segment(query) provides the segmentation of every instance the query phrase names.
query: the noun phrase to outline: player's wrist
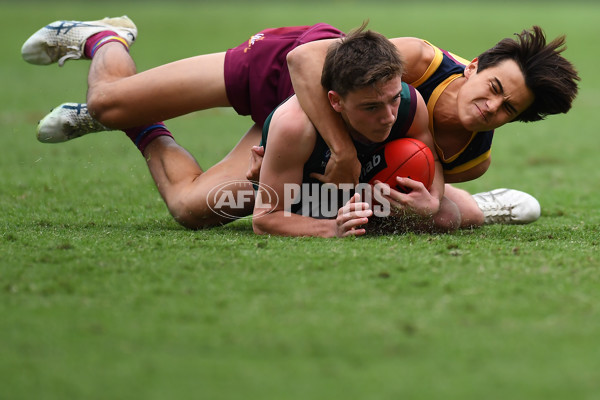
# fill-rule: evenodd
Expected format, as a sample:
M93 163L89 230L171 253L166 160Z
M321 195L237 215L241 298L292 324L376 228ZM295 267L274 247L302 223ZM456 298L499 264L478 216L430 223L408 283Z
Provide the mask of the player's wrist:
M351 163L357 161L357 154L356 149L353 145L348 147L338 147L337 151L333 149L331 151L331 158L337 163Z
M336 139L327 141L326 142L331 151L331 157L337 160L351 160L357 158L357 153L356 148L354 144L348 135L337 135L333 137Z

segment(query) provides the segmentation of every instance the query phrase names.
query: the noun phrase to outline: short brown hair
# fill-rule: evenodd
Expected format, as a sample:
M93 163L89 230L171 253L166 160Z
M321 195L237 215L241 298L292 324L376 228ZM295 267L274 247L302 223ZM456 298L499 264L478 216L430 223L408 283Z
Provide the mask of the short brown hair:
M322 71L321 84L327 90L333 90L344 96L350 91L388 81L403 74L404 70L404 63L396 47L384 36L370 30L365 30L366 22L360 28L350 33L346 37L335 43L329 48Z
M519 115L514 121L530 122L544 119L548 115L568 112L577 94L579 77L573 65L560 54L566 49L564 34L547 44L545 34L539 26L534 26L529 30L524 30L519 34L515 34L517 39L506 38L497 43L494 47L481 54L478 58L478 71L498 64L509 59L514 60L523 72L526 86L534 93L534 101L531 106Z

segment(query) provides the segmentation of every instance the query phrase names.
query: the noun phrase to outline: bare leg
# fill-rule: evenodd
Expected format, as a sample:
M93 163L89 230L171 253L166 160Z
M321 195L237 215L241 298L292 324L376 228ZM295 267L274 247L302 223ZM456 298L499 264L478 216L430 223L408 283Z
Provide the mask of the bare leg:
M119 43L109 43L98 50L93 58L88 77L88 91L87 98L88 108L92 116L106 126L121 129L148 124L172 118L195 111L215 107L229 107L230 103L227 98L224 79L224 63L225 53L218 53L203 55L181 60L136 74L136 66L126 49Z
M470 194L466 191L447 184L445 186L445 197L446 197L457 206L461 216L461 223L460 228L469 228L482 226L484 222L483 212L479 208L477 204Z
M117 43L109 43L100 48L94 55L88 77L88 107L92 115L102 123L110 127L123 129L147 125L194 111L219 106L230 106L226 94L224 80L224 52L185 59L137 74L135 63L123 46ZM146 146L143 153L154 181L170 212L179 223L189 228L196 229L223 224L237 218L251 214L253 209L253 186L246 178L252 146L260 142L261 130L254 125L230 153L220 162L204 173L192 155L168 136L158 136ZM237 182L225 188L233 192L243 190L252 195L249 201L239 208L226 209L227 205L218 213L213 212L215 200L208 198L210 190L229 181Z
M231 181L236 183L221 188L235 192L242 190L249 194L253 197L241 208L220 208L219 210L237 218L250 215L254 205L252 182L246 180L246 175L250 162L251 147L260 143L261 132L260 128L254 125L223 160L204 173L194 158L171 138L163 136L156 139L147 146L144 154L151 174L161 195L165 201L170 212L177 222L188 228L198 229L232 222L232 218L224 217L222 213L214 213L215 201L209 194L213 188Z

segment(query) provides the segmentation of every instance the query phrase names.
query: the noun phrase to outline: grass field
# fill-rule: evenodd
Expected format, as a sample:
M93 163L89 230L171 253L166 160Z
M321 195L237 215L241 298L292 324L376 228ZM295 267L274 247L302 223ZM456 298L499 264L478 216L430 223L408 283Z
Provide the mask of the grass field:
M0 207L0 399L597 399L600 392L600 171L598 167L600 83L597 72L600 5L590 2L502 2L495 6L473 2L412 4L401 2L183 2L64 3L60 2L0 2L3 23L0 27L0 121L2 141ZM141 70L190 55L226 50L266 27L329 22L347 31L369 18L371 28L390 36L420 36L466 57L473 57L502 38L537 23L552 37L566 32L569 47L565 55L576 64L582 77L580 94L571 113L534 124L512 124L499 130L494 140L493 166L483 178L460 186L473 192L511 186L535 194L543 208L541 220L528 226L494 226L447 235L404 235L335 240L254 236L247 220L214 230L194 232L182 229L168 215L139 154L121 132L92 135L62 145L43 145L35 139L35 123L52 107L64 101L84 101L88 62L68 62L64 68L31 66L20 60L20 45L36 29L56 19L95 19L128 13L137 23L141 35L131 51ZM179 142L189 149L205 167L217 162L251 124L229 110L210 110L179 118L168 123Z

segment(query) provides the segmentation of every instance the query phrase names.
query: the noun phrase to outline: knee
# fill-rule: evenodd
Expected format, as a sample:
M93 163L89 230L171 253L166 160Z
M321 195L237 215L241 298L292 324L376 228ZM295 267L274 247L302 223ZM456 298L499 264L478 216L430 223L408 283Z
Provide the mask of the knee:
M450 185L446 185L446 187L444 199L453 204L457 207L460 218L460 228L473 228L482 226L484 222L484 217L482 212L473 198L467 191L456 188Z
M98 88L89 88L87 96L87 105L90 115L96 120L108 127L116 129L128 128L122 124L121 111L114 96L109 88L100 87Z
M213 212L207 204L203 202L201 203L187 199L184 199L166 203L170 213L177 222L184 227L190 229L195 230L208 228L224 224L225 223L220 216Z

